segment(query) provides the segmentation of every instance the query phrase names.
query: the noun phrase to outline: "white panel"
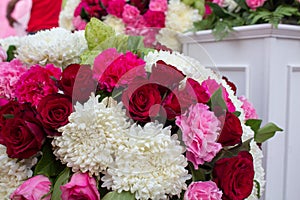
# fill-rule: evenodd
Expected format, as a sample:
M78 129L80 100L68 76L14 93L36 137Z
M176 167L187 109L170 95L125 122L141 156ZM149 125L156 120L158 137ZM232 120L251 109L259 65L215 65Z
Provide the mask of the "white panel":
M300 104L300 66L296 67L290 67L289 74L289 95L287 119L287 131L285 132L286 136L286 155L285 164L286 178L285 182L286 186L285 191L285 199L289 200L295 199L295 197L300 197L300 187L299 183L300 177L299 169L300 159L300 147L299 143L300 139L300 128L299 124Z

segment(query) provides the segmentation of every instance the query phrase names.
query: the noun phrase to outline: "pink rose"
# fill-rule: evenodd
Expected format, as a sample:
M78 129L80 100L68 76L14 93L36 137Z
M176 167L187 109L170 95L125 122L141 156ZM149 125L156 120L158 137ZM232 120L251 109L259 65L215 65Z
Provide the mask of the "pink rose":
M100 200L100 195L97 189L97 187L96 180L92 177L89 176L88 173L75 173L71 178L70 182L60 187L60 188L62 192L61 199L64 200L75 200L79 199L92 200Z
M122 18L124 22L124 23L129 24L127 23L132 23L138 19L140 15L140 11L134 6L127 4L124 6L124 10L122 14Z
M264 3L266 0L246 0L246 3L249 7L250 8L253 10L256 10L256 8L261 7Z
M3 48L0 46L0 62L2 62L6 61L7 57L7 55Z
M206 105L201 103L197 103L196 105L190 107L188 112L176 118L176 123L180 128L182 132L182 138L187 148L186 156L189 161L193 163L195 169L198 169L198 165L202 164L207 161L210 162L222 148L221 144L216 142L218 138L220 130L220 122L213 112L209 111L209 107Z
M13 192L9 197L13 200L21 200L19 199L26 200L42 200L40 199L46 200L50 200L51 198L51 194L47 194L50 192L51 187L51 183L48 178L42 175L37 175L27 180Z
M150 0L149 9L153 11L158 11L163 12L167 11L167 9L168 5L167 0Z
M212 181L208 181L204 182L198 181L200 182L194 182L190 184L187 190L184 195L184 200L201 200L199 199L208 200L221 200L222 196L222 191L217 187L216 183Z
M219 5L221 7L225 6L224 5L224 0L213 0L212 2Z
M258 117L258 116L255 109L251 103L252 102L250 102L243 96L242 96L238 98L243 103L242 108L244 110L245 114L245 118L246 120L251 119L257 119Z
M72 19L73 26L74 26L76 30L85 30L85 28L87 24L87 22L83 20L80 16L77 16Z

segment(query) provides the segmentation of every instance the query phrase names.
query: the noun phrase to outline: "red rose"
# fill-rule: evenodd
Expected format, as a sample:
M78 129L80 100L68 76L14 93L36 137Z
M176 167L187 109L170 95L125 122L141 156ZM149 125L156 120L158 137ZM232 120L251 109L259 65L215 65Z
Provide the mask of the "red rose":
M45 135L40 123L36 118L35 112L33 110L28 104L21 106L19 114L15 112L13 118L6 119L3 127L0 133L0 139L1 137L0 143L7 147L7 153L9 157L14 158L25 159L30 157L34 155L41 150L43 143L45 139Z
M161 107L156 104L160 105L161 103L161 98L160 93L158 87L160 86L154 83L148 83L148 81L144 79L140 81L136 81L130 85L129 85L128 89L124 91L122 97L122 101L127 110L128 113L132 119L143 122L147 122L151 121L151 117L155 117L159 112L160 108Z
M241 137L243 132L242 128L241 123L238 117L237 117L232 113L228 112L226 113L225 122L224 120L224 116L221 116L219 121L224 122L224 123L218 142L222 144L222 146L233 146L233 145L241 143Z
M93 73L90 67L86 65L73 64L71 65L70 65L64 70L62 74L62 78L60 81L60 87L64 94L69 96L72 97L72 102L74 102L78 101L82 103L88 100L91 93L96 91L96 80L95 82L93 78Z
M216 162L213 171L213 180L223 192L222 200L242 200L246 198L251 194L253 187L254 172L253 159L250 153L246 151L242 151L236 157L226 158L221 159Z
M38 117L38 118L41 122L47 134L51 136L58 135L57 129L62 126L67 124L68 122L68 118L72 111L72 104L71 100L68 96L61 94L52 94L54 95L49 95L43 98L39 103L37 107Z
M154 11L148 10L143 16L145 20L147 23L148 27L153 28L161 28L165 27L165 16L164 12L158 11Z

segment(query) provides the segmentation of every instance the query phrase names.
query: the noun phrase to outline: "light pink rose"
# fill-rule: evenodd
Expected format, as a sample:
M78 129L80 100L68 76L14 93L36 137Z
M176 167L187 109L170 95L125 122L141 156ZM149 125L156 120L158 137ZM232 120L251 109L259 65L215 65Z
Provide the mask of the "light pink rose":
M7 57L6 51L0 46L0 62L2 62L6 61Z
M200 182L194 182L190 184L187 190L184 195L184 200L201 200L199 199L208 200L221 200L222 195L222 191L217 187L216 183L212 181L208 181L204 182L198 181Z
M158 11L163 12L167 11L167 9L168 5L167 0L150 0L149 9L152 11Z
M247 101L249 100L247 99L243 96L242 96L238 98L243 104L241 108L244 110L245 114L245 118L246 120L251 119L257 119L258 117L258 116L254 107L251 103L252 102Z
M140 15L140 11L134 6L127 4L124 6L124 10L122 14L122 18L124 22L125 23L127 24L132 23L138 19Z
M77 16L72 19L73 26L74 26L76 30L85 30L86 25L87 25L86 21L85 21L79 16Z
M246 0L246 4L249 5L247 6L253 10L256 10L256 8L261 7L264 3L266 0Z
M209 107L207 105L200 103L195 104L197 105L192 105L187 112L180 116L176 118L176 123L180 128L182 132L183 141L187 147L186 156L189 161L193 163L195 169L198 169L198 165L202 164L206 161L208 162L212 160L221 149L222 145L216 142L218 138L220 130L220 122L213 112L209 111Z
M97 191L97 186L96 181L94 178L89 176L88 173L75 173L71 178L70 182L60 187L60 188L62 192L61 199L64 200L75 200L79 199L92 200L100 200L100 195L98 189Z
M225 6L224 5L224 0L213 0L212 2L219 5L221 7Z
M43 196L43 200L50 200L51 198L51 194L48 194L50 192L51 187L51 183L48 178L42 175L37 175L27 180L13 192L9 197L13 200L21 200L19 199L26 200L41 200ZM49 195L45 196L47 194Z

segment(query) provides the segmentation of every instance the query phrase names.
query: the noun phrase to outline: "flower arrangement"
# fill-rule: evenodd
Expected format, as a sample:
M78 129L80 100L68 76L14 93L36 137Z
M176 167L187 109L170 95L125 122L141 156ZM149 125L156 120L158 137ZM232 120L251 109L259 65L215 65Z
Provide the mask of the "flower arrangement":
M135 35L144 36L145 40L144 41L145 45L153 47L163 45L175 50L180 50L180 44L176 37L176 33L182 33L190 30L194 27L193 23L201 19L200 9L194 9L179 0L147 0L143 1L135 0L128 1L122 0L72 0L68 0L65 7L60 16L60 26L70 30L83 30L92 17L100 19L105 23L111 26L119 33L125 33L131 35Z
M262 194L265 182L262 161L261 143L273 136L276 131L282 131L275 124L269 123L262 127L252 104L244 97L237 97L235 84L204 67L197 61L174 51L158 51L144 47L141 37L116 34L114 30L93 17L86 27L85 36L88 48L81 56L81 61L70 64L64 68L56 66L52 63L27 65L16 58L6 63L6 53L0 50L0 54L4 62L0 62L0 184L0 199L27 199L31 200L44 199L54 200L63 199L115 200L182 199L186 200L207 199L219 200L224 199L236 200L249 199L258 199ZM38 39L40 32L33 36L26 36ZM46 32L55 34L56 28Z
M300 25L300 0L211 0L205 1L206 7L206 12L202 20L195 23L195 30L201 30L212 29L213 34L216 36L216 39L221 39L227 36L228 33L233 30L233 27L247 25L259 24L264 23L268 23L272 24L276 28L280 24L287 24ZM195 1L191 0L192 1L188 1L192 7L194 2Z

